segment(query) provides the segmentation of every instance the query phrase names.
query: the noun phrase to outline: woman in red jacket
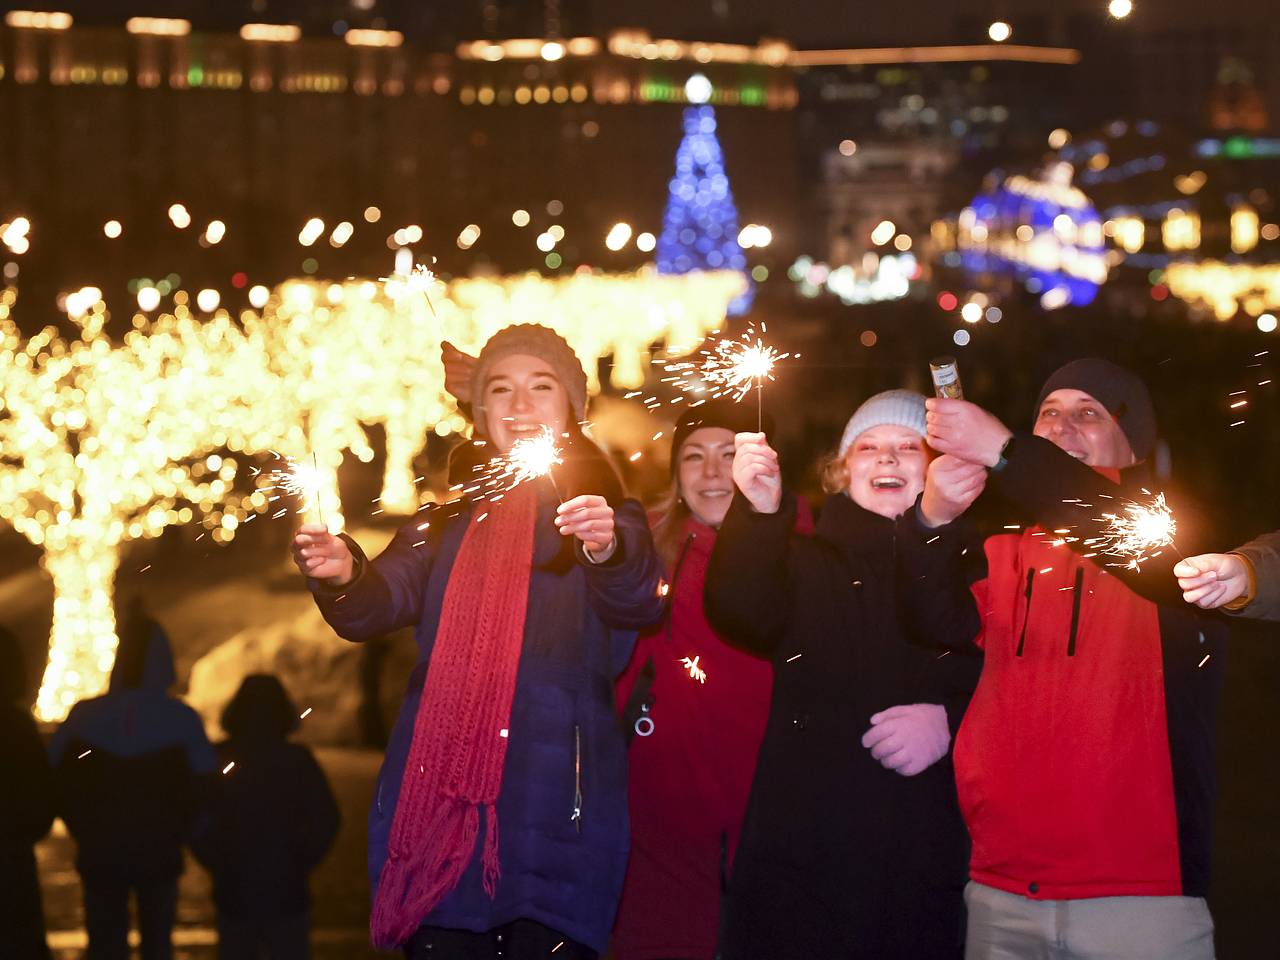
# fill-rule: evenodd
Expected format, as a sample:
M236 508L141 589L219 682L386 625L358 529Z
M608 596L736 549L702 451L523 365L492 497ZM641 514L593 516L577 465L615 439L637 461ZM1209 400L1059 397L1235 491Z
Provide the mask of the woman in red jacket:
M708 625L703 610L703 583L712 546L733 494L734 432L756 429L756 413L727 401L715 401L687 410L677 424L672 447L672 482L669 494L649 518L666 571L668 612L663 624L641 637L617 689L629 748L631 852L612 946L617 960L710 960L715 954L722 890L736 843L769 710L772 670L769 663L728 646Z

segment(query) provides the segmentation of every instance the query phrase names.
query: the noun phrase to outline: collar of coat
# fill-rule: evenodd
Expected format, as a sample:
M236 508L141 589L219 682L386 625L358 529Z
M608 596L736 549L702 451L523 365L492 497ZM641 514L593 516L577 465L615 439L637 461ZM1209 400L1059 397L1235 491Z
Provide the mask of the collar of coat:
M893 548L895 521L867 510L858 505L842 492L828 497L823 503L815 532L818 537L829 542L844 554L890 554Z

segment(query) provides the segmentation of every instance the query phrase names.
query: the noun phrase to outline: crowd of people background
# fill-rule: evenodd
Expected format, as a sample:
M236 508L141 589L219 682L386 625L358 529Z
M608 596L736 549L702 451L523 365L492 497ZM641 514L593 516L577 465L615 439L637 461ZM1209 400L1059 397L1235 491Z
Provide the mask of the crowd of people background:
M451 483L544 429L561 439L553 483L534 481L484 499L458 498L417 516L373 559L349 536L304 524L293 555L324 617L339 635L359 642L412 626L419 651L370 804L371 941L412 958L616 957L620 960L859 958L1213 958L1213 925L1206 902L1215 780L1214 740L1229 616L1280 619L1280 532L1225 553L1200 530L1179 533L1179 547L1131 567L1097 552L1101 507L1149 486L1158 419L1145 384L1128 369L1095 357L1064 365L1045 382L1028 427L1009 426L971 402L890 389L858 405L821 472L827 498L816 510L784 485L770 425L728 400L687 407L672 437L670 487L648 515L586 432L587 376L567 343L548 328L523 323L496 333L475 359L446 348L447 385L473 420L474 439L454 451ZM91 960L128 957L129 895L136 899L143 958L168 958L184 844L212 873L221 957L307 957L310 920L307 878L332 844L339 820L332 792L309 750L289 741L298 714L277 677L250 675L223 714L226 742L211 747L196 714L170 694L174 667L164 631L136 604L120 612L120 646L108 693L77 705L46 747L16 698L24 687L16 643L5 637L5 769L16 772L3 796L6 956L47 958L33 847L60 815L77 845Z

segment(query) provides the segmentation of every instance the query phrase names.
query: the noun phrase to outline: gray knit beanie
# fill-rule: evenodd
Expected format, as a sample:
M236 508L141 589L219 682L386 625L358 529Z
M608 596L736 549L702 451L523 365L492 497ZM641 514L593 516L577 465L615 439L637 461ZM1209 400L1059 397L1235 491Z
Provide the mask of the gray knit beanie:
M579 359L565 340L548 327L535 324L517 324L498 331L486 342L477 359L466 391L468 396L458 396L459 400L471 403L476 416L476 427L485 434L483 398L484 386L494 365L507 357L519 354L533 356L546 362L567 393L574 422L584 420L587 397L587 378Z
M919 433L923 437L926 433L925 410L925 396L911 391L896 389L879 393L866 400L856 411L848 422L842 435L838 450L838 456L843 457L858 436L867 430L877 426L888 425L900 426Z

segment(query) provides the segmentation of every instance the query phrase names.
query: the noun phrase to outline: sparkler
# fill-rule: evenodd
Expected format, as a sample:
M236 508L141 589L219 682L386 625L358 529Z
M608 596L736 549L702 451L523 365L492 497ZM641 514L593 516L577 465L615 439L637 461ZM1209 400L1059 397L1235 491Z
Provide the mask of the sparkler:
M381 282L388 283L401 284L409 293L422 295L425 300L433 318L437 317L433 302L430 297L430 291L441 283L432 269L423 264L417 264L407 273L400 273L397 267L397 273L390 277L379 277Z
M304 514L314 506L320 524L325 524L321 501L322 493L327 483L326 477L319 467L317 455L313 452L310 464L276 453L274 455L285 462L285 466L268 472L264 478L270 482L264 489L279 489L285 493L300 498L301 506L298 512Z
M1099 551L1125 560L1124 567L1139 571L1142 563L1158 555L1166 547L1172 547L1177 528L1175 519L1162 494L1156 494L1148 504L1131 502L1125 506L1123 514L1105 513L1102 518L1106 523L1102 536L1085 540L1086 544L1099 547ZM1144 488L1143 493L1152 496Z
M663 369L673 375L662 379L686 392L709 393L712 398L732 396L735 402L740 402L754 386L757 397L758 431L762 428L762 387L765 379L774 380L773 369L778 362L790 356L765 343L752 324L738 339L728 338L719 340L711 348L700 351L701 359L667 363ZM759 332L767 332L763 322Z
M684 668L688 671L690 678L700 683L705 684L706 678L706 673L699 665L700 655L691 658L687 657L682 658L680 662Z
M556 437L549 427L544 426L536 435L518 438L507 453L495 457L479 467L477 479L460 487L464 494L474 499L500 500L502 496L522 483L544 477L549 479L558 499L563 500L554 477L553 468L563 463Z

